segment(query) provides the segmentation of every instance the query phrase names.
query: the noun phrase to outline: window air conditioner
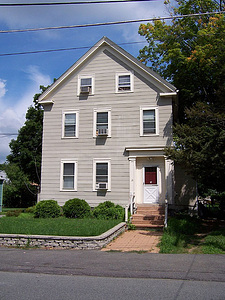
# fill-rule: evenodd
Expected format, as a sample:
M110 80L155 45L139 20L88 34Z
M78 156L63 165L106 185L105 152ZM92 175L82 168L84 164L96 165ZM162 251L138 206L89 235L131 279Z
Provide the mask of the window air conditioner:
M101 183L97 183L96 185L96 189L99 190L107 190L108 188L108 183L102 182Z
M81 86L80 89L80 93L83 94L89 94L91 89L90 86Z
M96 134L98 136L107 136L108 134L108 129L106 128L99 128L101 129L97 129Z

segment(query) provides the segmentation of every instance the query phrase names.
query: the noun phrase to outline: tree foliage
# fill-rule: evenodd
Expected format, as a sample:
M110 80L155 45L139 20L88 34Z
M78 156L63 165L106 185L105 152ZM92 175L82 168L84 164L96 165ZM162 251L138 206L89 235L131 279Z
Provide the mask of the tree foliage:
M6 163L0 165L0 169L5 171L7 175L7 179L4 181L3 200L3 205L7 207L26 207L34 205L36 201L37 196L36 195L37 191L35 186L30 185L28 178L20 168L17 164L11 163L6 164Z
M179 89L179 118L174 129L174 149L167 149L167 155L176 161L181 163L186 169L202 186L219 190L224 189L223 185L225 170L225 130L224 126L225 118L225 53L224 49L225 37L225 19L224 14L219 13L219 5L216 1L210 0L179 0L173 1L174 7L169 0L164 2L173 17L170 24L160 20L156 20L152 23L142 24L139 29L139 33L146 38L148 45L140 51L139 59L146 64L150 64L154 70L158 72L166 79L173 83ZM189 14L199 14L195 16Z
M166 79L172 82L179 90L179 100L180 98L179 113L180 121L185 121L185 109L190 107L200 101L204 101L219 107L221 106L221 100L219 96L221 89L224 89L224 78L225 74L224 63L225 59L224 44L225 21L224 15L219 13L214 15L205 15L174 18L169 25L165 21L155 20L153 24L149 23L140 25L139 31L140 35L145 36L148 43L140 52L139 59L146 64L149 63L154 70L158 72ZM171 15L176 16L201 13L214 12L218 10L218 6L213 0L176 0L176 7L171 8L169 0L165 5L170 7Z
M27 111L26 116L26 120L24 126L20 129L16 140L12 140L9 145L12 152L7 156L8 163L13 163L20 167L21 171L27 176L29 180L36 183L40 183L41 166L42 146L42 140L43 118L43 111L37 101L40 94L36 94L34 97L34 106L30 106ZM47 88L41 86L42 93Z
M17 139L11 141L9 145L11 150L9 155L7 157L7 162L1 166L1 169L5 171L8 179L4 183L3 202L5 206L12 207L26 207L36 204L38 190L37 188L40 183L41 173L42 142L43 116L43 111L37 101L40 94L46 90L46 87L40 85L41 93L34 95L34 106L30 106L27 111L25 124L18 132Z

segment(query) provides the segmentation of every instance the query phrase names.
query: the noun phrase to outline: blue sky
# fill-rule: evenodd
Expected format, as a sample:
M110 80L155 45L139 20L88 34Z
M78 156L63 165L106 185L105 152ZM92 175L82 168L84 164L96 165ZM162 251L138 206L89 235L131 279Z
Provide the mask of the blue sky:
M16 138L16 136L3 136L2 133L17 133L18 129L24 124L27 109L33 102L33 95L39 92L39 86L42 85L46 86L52 83L54 78L58 78L63 73L78 59L89 49L76 50L11 56L0 56L0 163L3 163L10 151L8 144L12 138ZM164 6L164 0L154 0L156 1L126 3L74 5L46 6L0 7L0 30L24 29L33 28L62 26L119 21L151 18L161 16L169 15ZM91 47L104 36L106 36L116 43L142 42L144 43L123 45L122 47L137 58L140 49L144 46L145 39L138 35L138 23L131 24L80 28L31 32L11 33L0 33L0 54L14 53L31 51L78 47ZM0 0L1 3L70 2L66 0L13 0L9 1L5 0Z

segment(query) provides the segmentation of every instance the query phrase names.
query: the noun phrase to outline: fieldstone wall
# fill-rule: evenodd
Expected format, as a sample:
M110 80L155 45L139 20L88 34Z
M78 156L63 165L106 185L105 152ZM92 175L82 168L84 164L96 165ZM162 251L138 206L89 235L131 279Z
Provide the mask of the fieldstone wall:
M106 232L98 236L86 237L80 237L58 236L31 235L13 234L0 234L0 246L13 247L33 247L49 249L55 248L64 249L78 249L83 250L100 249L106 245L116 237L120 234L125 231L126 225L124 221Z

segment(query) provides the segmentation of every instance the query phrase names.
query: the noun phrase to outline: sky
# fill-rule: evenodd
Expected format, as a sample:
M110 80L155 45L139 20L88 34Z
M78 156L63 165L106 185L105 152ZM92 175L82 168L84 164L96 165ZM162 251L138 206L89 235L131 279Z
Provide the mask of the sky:
M88 24L141 19L148 19L154 17L158 17L169 16L164 4L164 0L152 0L154 1L123 3L91 4L79 5L34 6L22 6L0 7L0 160L0 164L6 162L6 157L10 152L9 143L12 138L16 139L17 135L9 135L17 133L24 124L26 112L29 106L33 105L33 96L40 91L40 85L46 86L51 84L55 78L60 76L73 64L90 48L105 35L114 42L120 45L121 43L131 43L126 45L120 46L137 58L140 49L146 45L145 38L140 36L138 32L139 23L102 26L81 28L51 30L30 32L4 33L1 31L8 30L66 26L82 24ZM0 0L0 4L9 3L72 2L72 0ZM31 54L7 55L7 54L56 49L69 48L80 48L84 49Z

